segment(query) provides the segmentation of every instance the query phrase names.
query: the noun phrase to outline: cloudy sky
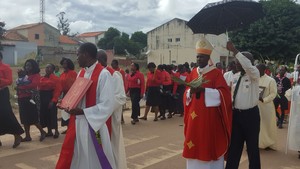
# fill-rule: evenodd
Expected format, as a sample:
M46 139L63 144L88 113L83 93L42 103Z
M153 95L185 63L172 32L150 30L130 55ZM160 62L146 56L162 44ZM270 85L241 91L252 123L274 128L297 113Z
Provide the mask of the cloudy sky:
M132 33L136 31L141 31L146 32L176 17L182 19L189 20L194 15L203 7L208 3L217 1L219 0L139 0L60 0L45 0L45 21L55 27L57 27L57 19L56 15L60 12L64 11L66 13L65 17L69 19L71 31L73 33L78 32L80 33L90 31L103 31L110 27L114 27L120 30L121 32ZM34 23L39 22L40 14L40 0L18 0L14 1L8 0L1 0L0 11L0 21L4 21L6 24L6 30L22 24Z

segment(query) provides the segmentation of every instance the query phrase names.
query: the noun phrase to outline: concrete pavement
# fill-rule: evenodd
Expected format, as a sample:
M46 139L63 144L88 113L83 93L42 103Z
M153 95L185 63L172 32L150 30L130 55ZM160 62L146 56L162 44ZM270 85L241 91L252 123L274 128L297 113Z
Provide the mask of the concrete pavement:
M124 143L125 141L128 169L185 169L185 161L181 156L183 141L183 118L178 116L162 121L153 122L153 114L150 113L147 121L141 121L135 125L130 125L130 111L124 111L125 125L123 125ZM16 149L12 149L13 136L6 135L0 137L3 145L0 149L0 169L53 169L58 158L64 135L60 135L59 139L47 138L43 142L39 142L39 133L33 125L31 130L33 141L28 143L23 143ZM269 151L261 150L262 169L300 169L300 159L297 158L297 152L290 151L287 155L284 153L286 140L287 128L278 130L278 151ZM244 150L240 165L240 169L247 169L248 161L246 152ZM58 130L62 131L65 129L61 128Z

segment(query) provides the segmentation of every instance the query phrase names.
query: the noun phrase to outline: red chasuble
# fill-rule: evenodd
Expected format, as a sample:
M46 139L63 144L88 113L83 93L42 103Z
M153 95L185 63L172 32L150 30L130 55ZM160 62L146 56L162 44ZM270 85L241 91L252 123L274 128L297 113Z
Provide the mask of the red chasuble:
M75 115L71 115L66 136L63 143L59 159L56 166L56 169L69 169L71 166L71 164L73 156L75 143L76 133L75 121L76 119ZM96 92L98 83L98 79L100 74L104 67L99 64L97 64L91 76L91 79L93 82L86 94L86 106L87 108L96 105ZM80 73L79 77L84 77L85 70L83 68Z
M192 96L192 100L187 107L186 105L186 91L184 97L184 120L185 126L184 130L185 140L184 144L183 157L191 159L195 159L203 161L208 161L217 160L226 153L230 143L231 130L232 118L232 110L231 95L228 87L223 77L222 73L218 70L214 68L207 72L202 75L206 80L210 80L201 87L208 88L216 89L220 92L221 105L218 107L205 107L205 92L200 92L200 98L196 99L196 95L194 93ZM190 81L197 78L198 74L197 69L193 69L188 79Z

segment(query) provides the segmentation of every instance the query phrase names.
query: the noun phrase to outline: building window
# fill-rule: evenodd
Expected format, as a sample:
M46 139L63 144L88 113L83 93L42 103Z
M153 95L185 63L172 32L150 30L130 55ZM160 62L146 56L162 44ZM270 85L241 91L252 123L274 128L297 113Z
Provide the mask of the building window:
M175 42L176 40L176 42L180 42L180 38L176 38Z
M170 38L169 37L168 42L172 42L172 38Z
M35 34L35 39L39 40L37 39L39 39L39 34Z

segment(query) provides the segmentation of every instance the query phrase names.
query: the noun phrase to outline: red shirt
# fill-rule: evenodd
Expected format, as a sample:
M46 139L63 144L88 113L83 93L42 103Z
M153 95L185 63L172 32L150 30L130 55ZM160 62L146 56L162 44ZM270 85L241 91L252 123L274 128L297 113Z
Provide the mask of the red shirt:
M145 83L144 76L141 72L137 71L134 73L132 73L132 74L128 76L128 86L129 90L131 88L140 88L141 90L141 94L142 96L145 92Z
M60 81L62 89L63 94L65 95L71 87L74 82L75 81L77 77L77 73L73 70L69 70L64 72L63 72L60 77Z
M0 61L0 89L4 88L12 84L13 80L12 79L12 71L9 65L2 63L2 61Z
M163 85L171 85L172 84L171 75L166 71L161 72L164 74L163 83L162 81Z
M162 85L163 77L162 71L156 69L154 73L148 72L147 75L147 79L146 88L149 87L157 87L161 85Z
M59 77L58 78L55 74L52 74L48 77L42 77L40 78L40 82L38 88L41 91L45 90L46 91L53 90L53 96L51 101L53 102L57 102L59 98L59 97L61 94L62 89Z
M21 85L17 86L18 92L17 91L18 98L30 97L33 95L30 92L30 90L37 90L38 84L39 86L40 78L40 74L38 73L32 75L28 75L28 79L31 83L25 85Z

